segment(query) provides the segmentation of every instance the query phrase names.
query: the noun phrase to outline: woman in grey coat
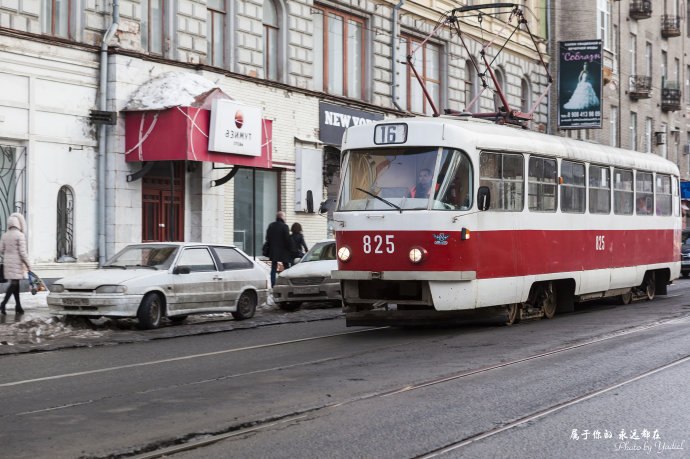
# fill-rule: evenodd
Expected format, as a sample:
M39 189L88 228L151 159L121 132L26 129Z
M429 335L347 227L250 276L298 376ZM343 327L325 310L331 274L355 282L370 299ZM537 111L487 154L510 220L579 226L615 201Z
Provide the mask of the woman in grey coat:
M4 275L6 279L10 281L10 285L6 291L5 297L0 306L0 313L5 314L5 306L12 294L15 299L15 314L23 314L24 312L20 304L19 291L19 281L24 278L24 268L31 269L26 248L25 230L26 224L23 215L16 213L10 215L7 221L8 230L0 240L0 252L3 256Z

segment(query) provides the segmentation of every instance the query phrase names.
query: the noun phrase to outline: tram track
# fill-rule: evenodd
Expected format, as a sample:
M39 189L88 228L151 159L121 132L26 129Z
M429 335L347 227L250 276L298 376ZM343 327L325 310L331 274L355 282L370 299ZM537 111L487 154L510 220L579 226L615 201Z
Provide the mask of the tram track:
M339 408L361 402L389 397L481 374L575 350L638 333L642 333L658 327L686 323L690 323L690 313L677 317L659 320L650 323L612 332L571 344L517 358L418 382L404 386L375 392L321 406L293 412L226 428L223 432L190 434L185 438L140 448L136 452L119 455L111 455L107 457L134 457L138 459L156 458L204 447L224 440L271 428L298 422L320 411ZM443 446L416 457L423 458L438 456L536 419L549 415L567 407L683 363L690 361L690 356L686 356L610 385L567 400L491 429Z

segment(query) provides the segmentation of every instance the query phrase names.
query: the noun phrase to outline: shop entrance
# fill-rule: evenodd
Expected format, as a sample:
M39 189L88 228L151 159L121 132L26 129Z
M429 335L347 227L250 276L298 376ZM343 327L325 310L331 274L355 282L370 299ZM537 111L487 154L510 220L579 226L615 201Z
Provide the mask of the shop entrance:
M185 194L184 161L162 161L156 163L153 167L142 179L142 242L184 241L184 198Z

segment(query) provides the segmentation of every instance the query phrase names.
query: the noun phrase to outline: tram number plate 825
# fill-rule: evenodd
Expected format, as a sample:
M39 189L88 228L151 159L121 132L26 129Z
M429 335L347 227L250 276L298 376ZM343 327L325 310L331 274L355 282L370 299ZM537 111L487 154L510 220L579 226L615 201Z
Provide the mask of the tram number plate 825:
M378 145L387 144L401 144L406 142L408 129L406 124L402 123L397 123L395 124L380 124L375 126L374 143Z
M369 254L369 253L382 254L385 252L391 254L395 252L394 239L394 235L376 235L372 237L368 235L364 235L362 240L364 253Z

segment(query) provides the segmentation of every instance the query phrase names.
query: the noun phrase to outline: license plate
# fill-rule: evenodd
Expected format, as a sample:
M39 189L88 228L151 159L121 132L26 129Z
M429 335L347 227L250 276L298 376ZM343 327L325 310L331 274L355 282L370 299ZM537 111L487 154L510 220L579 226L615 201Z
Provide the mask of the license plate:
M319 294L319 287L317 286L303 286L301 287L294 287L294 294L297 295Z
M72 306L88 306L89 304L89 299L83 298L65 298L61 301L63 305Z

